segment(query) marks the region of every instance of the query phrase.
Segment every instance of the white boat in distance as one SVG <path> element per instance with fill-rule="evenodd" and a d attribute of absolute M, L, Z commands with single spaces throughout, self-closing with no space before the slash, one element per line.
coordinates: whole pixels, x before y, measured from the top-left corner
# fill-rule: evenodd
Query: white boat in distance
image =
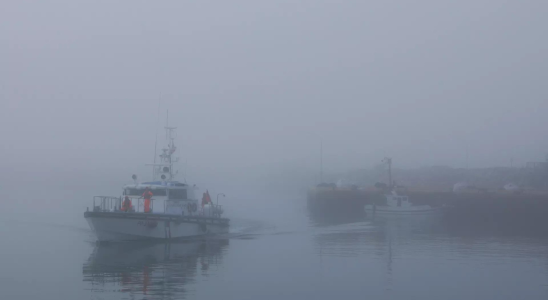
<path fill-rule="evenodd" d="M 173 165 L 178 159 L 171 158 L 176 149 L 172 135 L 176 127 L 165 127 L 168 144 L 162 151 L 160 155 L 160 163 L 153 163 L 153 181 L 149 182 L 137 183 L 137 177 L 133 175 L 134 184 L 129 184 L 125 186 L 121 197 L 95 196 L 93 200 L 93 209 L 85 211 L 84 216 L 99 242 L 118 241 L 128 241 L 150 239 L 162 239 L 166 240 L 201 236 L 209 234 L 219 234 L 228 233 L 229 219 L 221 217 L 223 210 L 220 205 L 212 203 L 208 193 L 203 195 L 209 200 L 207 204 L 203 205 L 195 198 L 196 185 L 190 186 L 186 183 L 174 180 Z M 150 191 L 152 196 L 150 200 L 142 199 L 146 190 Z"/>
<path fill-rule="evenodd" d="M 386 200 L 385 203 L 379 204 L 368 204 L 364 206 L 364 210 L 368 213 L 374 214 L 393 215 L 419 215 L 432 214 L 441 211 L 441 208 L 432 207 L 429 205 L 413 205 L 409 200 L 408 196 L 402 195 L 398 195 L 394 190 L 389 194 L 384 195 Z"/>

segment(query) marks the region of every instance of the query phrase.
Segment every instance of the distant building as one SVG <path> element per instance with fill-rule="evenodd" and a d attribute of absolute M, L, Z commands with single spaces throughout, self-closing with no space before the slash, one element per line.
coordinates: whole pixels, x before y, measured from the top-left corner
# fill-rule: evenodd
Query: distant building
<path fill-rule="evenodd" d="M 526 168 L 531 169 L 536 169 L 534 170 L 543 169 L 548 169 L 548 161 L 546 162 L 527 162 L 526 164 Z"/>

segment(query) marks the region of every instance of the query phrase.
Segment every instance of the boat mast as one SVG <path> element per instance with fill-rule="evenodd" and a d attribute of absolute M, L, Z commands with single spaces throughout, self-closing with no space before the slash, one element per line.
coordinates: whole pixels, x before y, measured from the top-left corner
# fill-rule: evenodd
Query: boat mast
<path fill-rule="evenodd" d="M 391 168 L 392 162 L 392 158 L 385 157 L 383 160 L 388 166 L 388 178 L 389 182 L 388 185 L 389 189 L 392 189 L 393 185 L 392 178 Z"/>
<path fill-rule="evenodd" d="M 179 160 L 177 158 L 173 158 L 172 156 L 176 150 L 176 147 L 174 143 L 175 136 L 174 132 L 175 132 L 176 127 L 170 127 L 168 121 L 168 113 L 166 116 L 166 125 L 164 128 L 166 131 L 166 135 L 167 147 L 161 149 L 160 160 L 159 164 L 155 162 L 152 164 L 153 168 L 153 180 L 173 180 L 176 174 L 173 171 L 173 164 Z"/>
<path fill-rule="evenodd" d="M 155 170 L 157 151 L 158 132 L 158 125 L 160 117 L 160 113 L 161 97 L 159 99 L 157 115 L 156 129 L 155 140 L 154 154 L 153 169 L 153 180 L 155 176 Z"/>
<path fill-rule="evenodd" d="M 320 184 L 323 183 L 323 140 L 321 140 L 320 151 Z"/>

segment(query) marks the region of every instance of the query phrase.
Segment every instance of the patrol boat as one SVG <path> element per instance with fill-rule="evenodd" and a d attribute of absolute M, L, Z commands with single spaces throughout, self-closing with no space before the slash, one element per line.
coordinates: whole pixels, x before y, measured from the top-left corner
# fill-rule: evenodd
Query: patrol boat
<path fill-rule="evenodd" d="M 139 183 L 136 174 L 132 176 L 134 183 L 124 186 L 122 196 L 117 197 L 105 196 L 94 196 L 92 209 L 87 209 L 84 216 L 99 242 L 144 240 L 145 239 L 160 239 L 165 240 L 194 237 L 212 234 L 219 234 L 228 233 L 229 219 L 221 217 L 224 211 L 221 205 L 213 204 L 208 192 L 203 194 L 202 204 L 198 200 L 195 194 L 198 189 L 195 184 L 191 186 L 184 182 L 174 180 L 173 164 L 179 159 L 172 157 L 176 149 L 173 136 L 175 127 L 166 127 L 167 146 L 161 150 L 159 163 L 150 164 L 153 169 L 153 181 Z M 146 201 L 143 197 L 147 188 L 152 194 L 150 201 Z"/>

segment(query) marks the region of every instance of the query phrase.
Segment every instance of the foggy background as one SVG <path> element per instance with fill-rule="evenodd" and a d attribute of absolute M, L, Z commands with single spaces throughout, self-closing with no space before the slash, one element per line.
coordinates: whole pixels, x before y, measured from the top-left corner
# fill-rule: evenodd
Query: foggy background
<path fill-rule="evenodd" d="M 73 191 L 77 205 L 89 204 L 89 194 L 117 194 L 134 173 L 148 181 L 152 171 L 143 165 L 153 161 L 156 130 L 164 126 L 167 108 L 170 125 L 179 127 L 177 140 L 180 176 L 204 188 L 240 193 L 282 177 L 308 184 L 317 184 L 322 140 L 325 172 L 341 172 L 354 168 L 372 168 L 385 156 L 391 156 L 400 169 L 436 165 L 481 167 L 519 165 L 543 159 L 548 150 L 546 113 L 548 105 L 547 77 L 546 1 L 313 1 L 2 1 L 0 5 L 0 146 L 1 189 L 10 195 Z M 158 144 L 163 146 L 164 132 L 159 129 Z"/>

